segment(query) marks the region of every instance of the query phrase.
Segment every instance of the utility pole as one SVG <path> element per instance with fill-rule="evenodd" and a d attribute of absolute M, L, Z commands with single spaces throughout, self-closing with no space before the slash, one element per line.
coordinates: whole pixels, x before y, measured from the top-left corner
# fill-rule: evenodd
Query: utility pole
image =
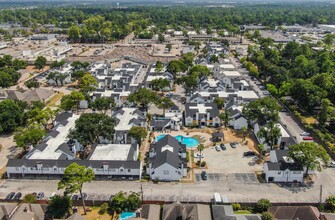
<path fill-rule="evenodd" d="M 141 201 L 143 206 L 143 201 L 144 197 L 143 192 L 143 184 L 141 184 Z"/>
<path fill-rule="evenodd" d="M 322 199 L 323 189 L 323 185 L 320 185 L 320 202 L 319 200 L 320 204 L 322 204 Z"/>

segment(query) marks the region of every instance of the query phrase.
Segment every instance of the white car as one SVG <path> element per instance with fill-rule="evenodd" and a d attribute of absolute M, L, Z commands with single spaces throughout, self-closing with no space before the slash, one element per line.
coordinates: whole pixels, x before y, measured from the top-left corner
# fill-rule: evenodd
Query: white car
<path fill-rule="evenodd" d="M 201 153 L 198 153 L 194 155 L 194 158 L 204 158 L 204 154 L 203 153 L 199 154 Z"/>
<path fill-rule="evenodd" d="M 308 132 L 303 132 L 299 134 L 302 136 L 310 136 L 310 133 Z"/>
<path fill-rule="evenodd" d="M 335 162 L 333 161 L 331 161 L 328 165 L 328 167 L 332 167 L 335 168 Z"/>
<path fill-rule="evenodd" d="M 221 149 L 219 145 L 218 145 L 215 147 L 216 151 L 221 151 Z"/>

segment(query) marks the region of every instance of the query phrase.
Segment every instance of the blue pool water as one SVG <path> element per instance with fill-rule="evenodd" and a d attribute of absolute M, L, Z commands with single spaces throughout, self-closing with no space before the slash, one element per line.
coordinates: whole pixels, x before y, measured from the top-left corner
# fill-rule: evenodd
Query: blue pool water
<path fill-rule="evenodd" d="M 179 141 L 177 142 L 179 142 L 186 145 L 187 148 L 191 148 L 195 147 L 199 144 L 198 140 L 192 137 L 187 137 L 180 135 L 174 137 Z M 157 136 L 155 140 L 155 142 L 159 141 L 159 140 L 165 136 L 166 136 L 166 134 L 162 134 L 162 135 Z"/>
<path fill-rule="evenodd" d="M 136 217 L 136 213 L 132 212 L 123 212 L 120 216 L 120 220 L 126 220 L 133 217 Z"/>

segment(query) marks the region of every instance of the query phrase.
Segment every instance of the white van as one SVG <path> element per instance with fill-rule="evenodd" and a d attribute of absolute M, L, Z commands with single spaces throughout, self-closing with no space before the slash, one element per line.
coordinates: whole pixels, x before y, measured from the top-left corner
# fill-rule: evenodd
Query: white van
<path fill-rule="evenodd" d="M 214 193 L 213 198 L 213 203 L 216 204 L 221 204 L 222 202 L 222 201 L 221 197 L 219 193 Z"/>

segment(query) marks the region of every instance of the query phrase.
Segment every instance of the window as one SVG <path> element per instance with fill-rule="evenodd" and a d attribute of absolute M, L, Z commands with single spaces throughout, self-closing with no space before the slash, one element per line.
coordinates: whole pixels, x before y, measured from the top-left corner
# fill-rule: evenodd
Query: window
<path fill-rule="evenodd" d="M 96 171 L 103 171 L 103 168 L 97 168 Z"/>
<path fill-rule="evenodd" d="M 19 171 L 21 169 L 17 167 L 16 170 Z"/>
<path fill-rule="evenodd" d="M 169 170 L 164 170 L 163 173 L 164 175 L 168 175 L 169 174 Z"/>
<path fill-rule="evenodd" d="M 278 174 L 281 174 L 281 171 L 279 171 Z"/>
<path fill-rule="evenodd" d="M 120 169 L 120 172 L 123 172 L 123 169 Z"/>
<path fill-rule="evenodd" d="M 54 168 L 54 171 L 57 171 L 57 168 Z"/>
<path fill-rule="evenodd" d="M 128 169 L 128 172 L 131 172 L 131 169 Z"/>
<path fill-rule="evenodd" d="M 294 171 L 293 174 L 300 174 L 302 172 L 300 171 Z"/>

